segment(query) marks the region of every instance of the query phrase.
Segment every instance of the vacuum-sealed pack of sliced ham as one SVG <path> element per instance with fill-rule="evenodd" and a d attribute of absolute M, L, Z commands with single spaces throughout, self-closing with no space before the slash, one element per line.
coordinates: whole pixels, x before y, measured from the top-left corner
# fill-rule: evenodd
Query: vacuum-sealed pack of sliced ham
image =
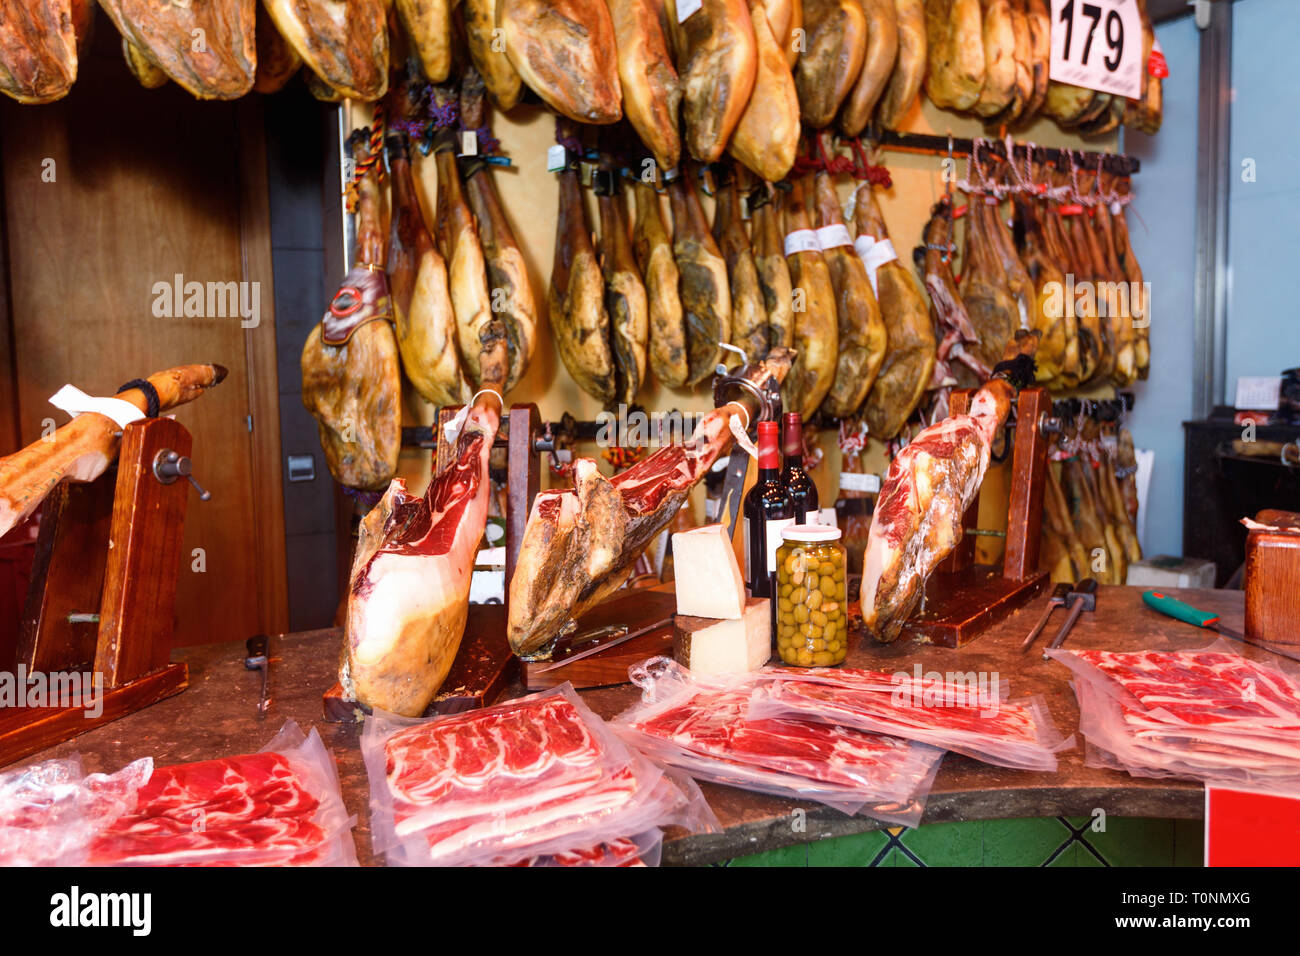
<path fill-rule="evenodd" d="M 135 808 L 138 790 L 147 783 L 153 771 L 152 757 L 139 760 L 113 774 L 84 774 L 80 757 L 76 755 L 0 772 L 0 866 L 83 866 L 89 842 L 119 817 Z"/>
<path fill-rule="evenodd" d="M 84 863 L 99 866 L 357 866 L 351 827 L 354 822 L 344 807 L 334 761 L 315 730 L 305 736 L 295 722 L 289 721 L 265 748 L 257 753 L 156 768 L 146 783 L 138 789 L 134 808 L 118 817 L 91 841 Z"/>
<path fill-rule="evenodd" d="M 674 661 L 656 657 L 630 668 L 631 680 L 643 689 L 643 701 L 618 716 L 611 725 L 628 742 L 656 760 L 681 768 L 701 780 L 778 796 L 819 802 L 850 814 L 862 813 L 884 821 L 915 826 L 919 821 L 943 751 L 894 737 L 799 719 L 751 719 L 748 714 L 758 675 L 697 679 Z"/>
<path fill-rule="evenodd" d="M 1117 652 L 1059 649 L 1048 653 L 1072 671 L 1080 712 L 1080 729 L 1087 741 L 1086 764 L 1124 770 L 1135 776 L 1191 778 L 1213 785 L 1300 795 L 1300 679 L 1289 670 L 1245 658 L 1224 641 L 1206 649 L 1180 652 Z"/>
<path fill-rule="evenodd" d="M 642 834 L 600 843 L 593 847 L 534 857 L 509 865 L 518 867 L 654 867 L 659 865 L 662 852 L 663 832 L 656 828 Z"/>
<path fill-rule="evenodd" d="M 1056 752 L 1073 747 L 1073 737 L 1063 739 L 1053 725 L 1042 697 L 1006 701 L 1000 690 L 939 675 L 920 677 L 848 668 L 823 668 L 802 673 L 789 669 L 770 669 L 758 672 L 759 686 L 752 698 L 748 715 L 751 719 L 794 718 L 891 735 L 960 753 L 990 764 L 1018 769 L 1048 771 L 1057 769 Z"/>
<path fill-rule="evenodd" d="M 619 740 L 567 685 L 489 708 L 418 721 L 375 712 L 366 722 L 361 744 L 370 782 L 374 849 L 394 865 L 505 865 L 537 857 L 585 850 L 671 823 L 702 830 L 717 829 L 717 822 L 697 792 L 689 794 L 661 769 Z"/>

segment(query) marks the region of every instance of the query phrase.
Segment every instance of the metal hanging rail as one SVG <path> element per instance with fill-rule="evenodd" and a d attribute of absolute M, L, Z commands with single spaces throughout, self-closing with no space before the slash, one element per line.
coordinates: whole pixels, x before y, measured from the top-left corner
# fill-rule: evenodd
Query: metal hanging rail
<path fill-rule="evenodd" d="M 862 140 L 886 149 L 932 155 L 970 156 L 975 148 L 975 140 L 941 135 L 905 133 L 879 129 L 872 125 L 862 135 Z M 1033 145 L 1033 156 L 1061 165 L 1071 158 L 1081 168 L 1096 169 L 1099 158 L 1107 172 L 1122 176 L 1135 175 L 1140 169 L 1140 161 L 1135 157 L 1120 154 L 1095 152 Z M 981 149 L 1007 159 L 1004 141 L 992 138 L 980 140 Z M 1013 152 L 1017 158 L 1025 158 L 1029 147 L 1026 143 L 1013 143 Z"/>

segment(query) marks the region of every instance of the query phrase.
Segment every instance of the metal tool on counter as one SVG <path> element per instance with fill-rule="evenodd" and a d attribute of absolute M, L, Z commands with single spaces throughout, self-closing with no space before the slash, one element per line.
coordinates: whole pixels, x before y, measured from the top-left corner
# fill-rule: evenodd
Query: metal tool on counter
<path fill-rule="evenodd" d="M 246 640 L 246 647 L 247 655 L 244 661 L 245 668 L 249 670 L 262 670 L 261 690 L 257 710 L 258 715 L 262 715 L 266 713 L 269 703 L 267 695 L 269 664 L 268 652 L 269 648 L 269 641 L 266 635 L 256 635 Z"/>
<path fill-rule="evenodd" d="M 616 628 L 612 627 L 596 629 L 601 632 L 607 631 L 616 637 L 572 655 L 538 670 L 538 674 L 546 673 L 607 650 L 635 638 L 672 624 L 672 618 L 668 617 L 633 631 L 628 631 L 626 627 Z M 589 636 L 585 634 L 580 636 L 580 642 L 584 643 L 600 640 L 600 636 Z"/>
<path fill-rule="evenodd" d="M 1056 585 L 1052 594 L 1049 598 L 1047 607 L 1040 618 L 1021 645 L 1020 650 L 1024 654 L 1047 625 L 1052 613 L 1056 608 L 1065 606 L 1067 597 L 1071 589 L 1071 584 L 1062 582 Z"/>
<path fill-rule="evenodd" d="M 1046 650 L 1051 650 L 1061 647 L 1073 626 L 1084 611 L 1093 612 L 1096 606 L 1096 593 L 1098 586 L 1096 579 L 1089 577 L 1080 581 L 1066 593 L 1066 605 L 1069 609 L 1069 614 Z M 1046 651 L 1043 655 L 1043 661 L 1051 660 Z"/>
<path fill-rule="evenodd" d="M 1165 615 L 1195 626 L 1212 630 L 1224 636 L 1248 645 L 1260 648 L 1287 659 L 1300 662 L 1300 655 L 1277 647 L 1268 643 L 1252 640 L 1241 633 L 1221 624 L 1219 615 L 1198 609 L 1193 606 L 1154 590 L 1148 590 L 1143 593 L 1143 600 L 1148 606 Z"/>

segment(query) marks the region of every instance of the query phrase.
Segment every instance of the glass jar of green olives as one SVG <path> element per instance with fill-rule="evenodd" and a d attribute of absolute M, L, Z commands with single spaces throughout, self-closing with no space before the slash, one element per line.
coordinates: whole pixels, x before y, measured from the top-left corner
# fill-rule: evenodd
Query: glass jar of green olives
<path fill-rule="evenodd" d="M 801 666 L 829 666 L 844 662 L 848 646 L 845 568 L 845 548 L 838 542 L 842 532 L 836 527 L 820 525 L 794 525 L 782 529 L 783 543 L 777 552 L 777 650 L 784 664 Z"/>

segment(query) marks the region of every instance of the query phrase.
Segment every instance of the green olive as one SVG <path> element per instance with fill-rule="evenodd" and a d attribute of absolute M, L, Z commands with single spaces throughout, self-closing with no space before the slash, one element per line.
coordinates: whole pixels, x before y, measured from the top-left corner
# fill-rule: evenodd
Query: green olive
<path fill-rule="evenodd" d="M 821 610 L 815 610 L 810 612 L 810 621 L 819 627 L 825 627 L 827 623 L 827 615 Z"/>
<path fill-rule="evenodd" d="M 815 666 L 828 666 L 833 663 L 833 655 L 824 651 L 813 655 L 812 661 Z"/>
<path fill-rule="evenodd" d="M 794 607 L 794 619 L 797 623 L 802 624 L 807 622 L 809 618 L 809 608 L 803 604 L 799 604 Z"/>
<path fill-rule="evenodd" d="M 803 587 L 795 587 L 790 596 L 790 600 L 792 604 L 797 605 L 802 604 L 807 596 L 807 590 Z"/>
<path fill-rule="evenodd" d="M 813 662 L 813 654 L 808 648 L 803 648 L 798 651 L 797 656 L 798 663 L 803 666 L 812 666 Z"/>
<path fill-rule="evenodd" d="M 820 588 L 820 577 L 814 572 L 809 572 L 806 576 L 804 581 L 806 589 L 811 592 Z"/>
<path fill-rule="evenodd" d="M 823 596 L 821 590 L 812 590 L 807 594 L 806 599 L 803 603 L 811 610 L 820 610 L 823 602 Z"/>

